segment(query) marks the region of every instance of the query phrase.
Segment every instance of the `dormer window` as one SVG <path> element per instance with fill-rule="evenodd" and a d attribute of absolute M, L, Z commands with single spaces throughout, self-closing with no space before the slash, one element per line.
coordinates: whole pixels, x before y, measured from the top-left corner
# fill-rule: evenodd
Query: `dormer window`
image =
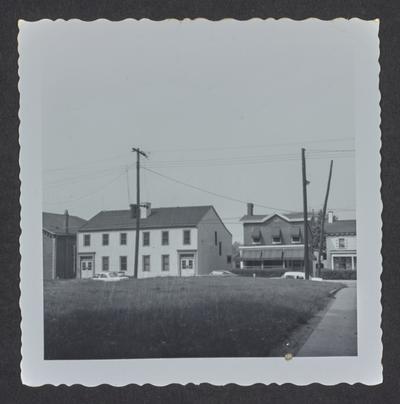
<path fill-rule="evenodd" d="M 275 244 L 280 244 L 281 242 L 281 237 L 279 236 L 273 236 L 272 239 L 272 243 Z"/>
<path fill-rule="evenodd" d="M 280 228 L 274 228 L 272 231 L 272 244 L 281 244 L 282 242 L 281 232 Z"/>

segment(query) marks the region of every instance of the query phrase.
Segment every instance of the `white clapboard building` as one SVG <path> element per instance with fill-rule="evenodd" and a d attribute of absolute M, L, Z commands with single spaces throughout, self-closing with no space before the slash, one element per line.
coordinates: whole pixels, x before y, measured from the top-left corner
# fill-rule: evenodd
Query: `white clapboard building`
<path fill-rule="evenodd" d="M 205 275 L 214 270 L 231 269 L 232 237 L 217 213 L 213 206 L 197 206 L 181 207 L 153 208 L 148 204 L 140 220 L 140 225 L 138 271 L 138 278 L 161 276 L 188 276 Z M 129 210 L 102 211 L 89 220 L 78 232 L 77 251 L 79 274 L 80 278 L 90 278 L 95 274 L 112 271 L 125 272 L 128 276 L 132 276 L 134 272 L 135 234 L 136 222 L 134 206 Z"/>

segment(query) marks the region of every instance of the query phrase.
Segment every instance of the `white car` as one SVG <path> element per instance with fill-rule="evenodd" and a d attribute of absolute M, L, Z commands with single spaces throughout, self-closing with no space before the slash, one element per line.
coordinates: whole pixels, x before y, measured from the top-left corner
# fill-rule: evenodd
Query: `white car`
<path fill-rule="evenodd" d="M 128 277 L 123 277 L 119 276 L 116 272 L 111 272 L 107 273 L 95 274 L 92 278 L 93 280 L 97 280 L 107 282 L 113 282 L 120 281 L 124 279 L 128 279 Z"/>
<path fill-rule="evenodd" d="M 288 271 L 290 272 L 285 272 L 281 277 L 281 278 L 288 279 L 305 279 L 305 275 L 303 272 L 293 271 Z"/>
<path fill-rule="evenodd" d="M 304 272 L 293 271 L 289 271 L 284 273 L 281 278 L 288 279 L 300 279 L 305 280 L 305 276 Z M 314 277 L 310 277 L 310 280 L 315 281 L 320 281 L 324 280 L 322 278 Z"/>
<path fill-rule="evenodd" d="M 210 273 L 211 276 L 237 276 L 237 275 L 227 270 L 215 270 Z"/>

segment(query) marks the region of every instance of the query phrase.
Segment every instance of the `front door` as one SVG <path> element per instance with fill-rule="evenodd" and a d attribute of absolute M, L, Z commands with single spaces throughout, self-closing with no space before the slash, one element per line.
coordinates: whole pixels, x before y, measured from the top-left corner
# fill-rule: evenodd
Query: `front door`
<path fill-rule="evenodd" d="M 181 276 L 194 276 L 195 274 L 195 255 L 193 254 L 181 254 L 180 257 L 180 272 Z"/>
<path fill-rule="evenodd" d="M 81 272 L 81 278 L 83 279 L 92 278 L 93 276 L 93 259 L 82 259 L 81 262 L 81 268 L 80 266 Z"/>

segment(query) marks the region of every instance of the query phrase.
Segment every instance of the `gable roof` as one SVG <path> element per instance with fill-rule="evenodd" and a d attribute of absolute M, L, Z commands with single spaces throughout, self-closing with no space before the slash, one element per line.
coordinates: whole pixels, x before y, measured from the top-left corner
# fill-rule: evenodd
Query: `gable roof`
<path fill-rule="evenodd" d="M 275 216 L 278 216 L 285 220 L 289 222 L 294 222 L 303 221 L 303 212 L 291 212 L 287 213 L 283 213 L 285 214 L 277 213 L 270 214 L 264 215 L 247 215 L 243 216 L 240 220 L 243 222 L 253 223 L 254 222 L 261 223 L 266 221 L 270 219 Z M 311 217 L 311 213 L 309 213 L 309 218 Z"/>
<path fill-rule="evenodd" d="M 42 223 L 43 229 L 51 233 L 58 235 L 63 235 L 67 234 L 65 231 L 65 214 L 59 214 L 47 212 L 42 212 Z M 69 215 L 69 229 L 68 234 L 75 234 L 87 221 L 79 217 L 75 216 Z"/>
<path fill-rule="evenodd" d="M 325 234 L 328 235 L 355 235 L 356 233 L 356 220 L 337 220 L 332 223 L 326 223 L 325 226 Z"/>
<path fill-rule="evenodd" d="M 193 227 L 197 226 L 203 217 L 213 206 L 190 206 L 188 207 L 178 207 L 152 208 L 149 218 L 140 218 L 140 229 L 163 228 L 186 227 Z M 82 232 L 89 231 L 112 230 L 134 230 L 136 227 L 136 219 L 132 218 L 130 210 L 114 210 L 110 211 L 101 211 L 86 223 L 80 230 Z"/>

